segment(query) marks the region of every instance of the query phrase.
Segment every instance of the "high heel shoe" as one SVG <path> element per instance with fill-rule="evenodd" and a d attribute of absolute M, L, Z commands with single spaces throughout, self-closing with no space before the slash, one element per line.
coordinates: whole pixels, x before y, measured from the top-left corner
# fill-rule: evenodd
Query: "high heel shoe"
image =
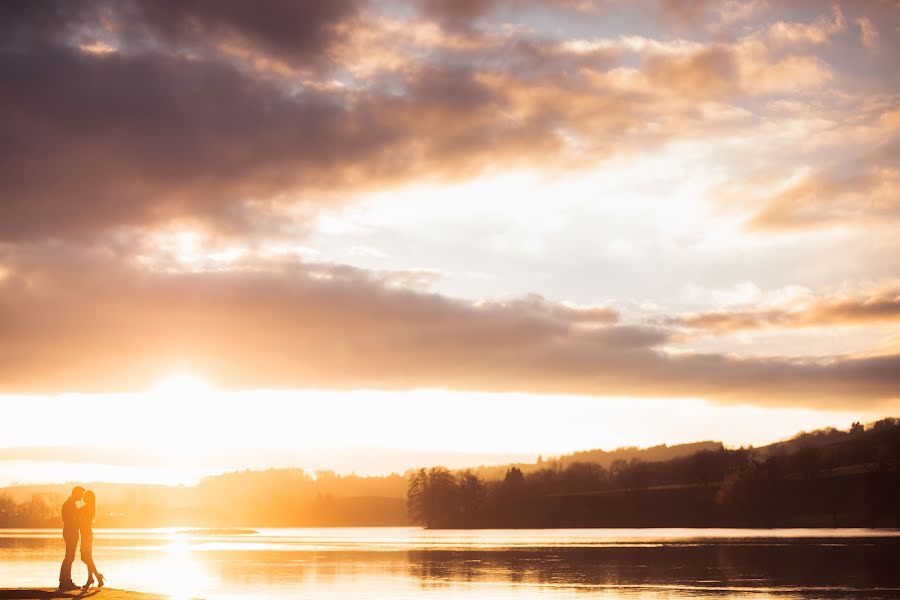
<path fill-rule="evenodd" d="M 87 590 L 92 586 L 94 582 L 93 577 L 89 577 L 89 578 L 86 583 L 82 586 L 82 590 L 86 591 Z"/>
<path fill-rule="evenodd" d="M 98 587 L 102 588 L 104 585 L 104 576 L 101 574 L 97 574 L 98 582 Z"/>

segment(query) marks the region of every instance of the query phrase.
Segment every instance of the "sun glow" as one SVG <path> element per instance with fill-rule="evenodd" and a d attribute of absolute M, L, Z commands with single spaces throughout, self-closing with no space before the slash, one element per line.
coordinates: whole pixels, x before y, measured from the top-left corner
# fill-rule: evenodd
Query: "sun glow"
<path fill-rule="evenodd" d="M 200 395 L 205 396 L 211 392 L 212 388 L 207 382 L 200 378 L 189 374 L 181 373 L 177 373 L 169 376 L 159 381 L 151 390 L 154 395 L 170 397 L 192 398 Z"/>
<path fill-rule="evenodd" d="M 0 462 L 0 482 L 40 482 L 82 480 L 193 483 L 204 476 L 231 470 L 289 467 L 342 472 L 383 473 L 439 464 L 454 468 L 534 459 L 539 452 L 546 457 L 585 449 L 689 442 L 716 437 L 730 445 L 763 444 L 794 434 L 797 430 L 833 426 L 845 429 L 855 420 L 874 421 L 879 415 L 856 411 L 837 412 L 716 405 L 699 400 L 494 394 L 432 390 L 389 391 L 277 390 L 228 391 L 215 389 L 196 375 L 172 374 L 146 393 L 97 395 L 77 394 L 10 401 L 13 422 L 43 422 L 51 411 L 57 417 L 43 428 L 37 440 L 32 430 L 10 428 L 3 441 L 15 450 L 13 461 Z M 83 430 L 70 424 L 81 422 L 87 413 L 97 430 L 86 445 Z M 678 418 L 651 420 L 649 416 L 678 414 Z M 51 445 L 59 449 L 50 452 L 42 448 Z"/>
<path fill-rule="evenodd" d="M 216 421 L 217 405 L 221 402 L 220 394 L 204 379 L 188 373 L 174 373 L 158 382 L 145 396 L 152 403 L 153 409 L 145 417 L 143 424 L 151 428 L 152 433 L 143 445 L 148 453 L 164 464 L 180 464 L 186 455 L 208 459 L 218 449 L 229 446 L 234 442 L 209 425 Z"/>

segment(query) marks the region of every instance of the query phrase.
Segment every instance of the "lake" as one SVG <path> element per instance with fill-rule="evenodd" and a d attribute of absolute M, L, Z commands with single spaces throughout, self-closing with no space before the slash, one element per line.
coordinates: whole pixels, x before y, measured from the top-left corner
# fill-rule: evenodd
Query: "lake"
<path fill-rule="evenodd" d="M 623 529 L 429 531 L 418 528 L 354 528 L 290 529 L 263 529 L 251 534 L 202 532 L 173 529 L 96 530 L 94 559 L 112 587 L 171 594 L 177 599 L 198 596 L 208 600 L 314 598 L 426 598 L 462 600 L 486 598 L 548 599 L 597 598 L 744 598 L 900 598 L 900 532 L 888 530 L 771 530 Z M 64 547 L 59 530 L 0 530 L 0 587 L 55 586 Z M 72 573 L 79 584 L 86 578 L 85 566 L 78 560 Z"/>

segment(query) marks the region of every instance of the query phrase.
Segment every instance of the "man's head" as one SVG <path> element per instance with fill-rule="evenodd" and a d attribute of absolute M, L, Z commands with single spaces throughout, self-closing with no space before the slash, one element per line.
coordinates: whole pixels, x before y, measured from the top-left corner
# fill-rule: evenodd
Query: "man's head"
<path fill-rule="evenodd" d="M 76 486 L 72 489 L 71 496 L 74 500 L 79 501 L 84 497 L 85 490 L 82 486 Z"/>

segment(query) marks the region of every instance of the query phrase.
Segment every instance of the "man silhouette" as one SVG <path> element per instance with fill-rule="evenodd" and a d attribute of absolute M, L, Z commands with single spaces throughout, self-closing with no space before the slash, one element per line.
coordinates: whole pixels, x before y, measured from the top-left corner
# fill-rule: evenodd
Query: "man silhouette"
<path fill-rule="evenodd" d="M 71 569 L 74 561 L 79 538 L 79 528 L 76 503 L 82 499 L 85 491 L 82 486 L 75 486 L 67 500 L 63 503 L 61 512 L 63 521 L 63 537 L 65 541 L 66 549 L 65 557 L 61 566 L 59 578 L 59 589 L 66 591 L 78 588 L 71 579 Z"/>

